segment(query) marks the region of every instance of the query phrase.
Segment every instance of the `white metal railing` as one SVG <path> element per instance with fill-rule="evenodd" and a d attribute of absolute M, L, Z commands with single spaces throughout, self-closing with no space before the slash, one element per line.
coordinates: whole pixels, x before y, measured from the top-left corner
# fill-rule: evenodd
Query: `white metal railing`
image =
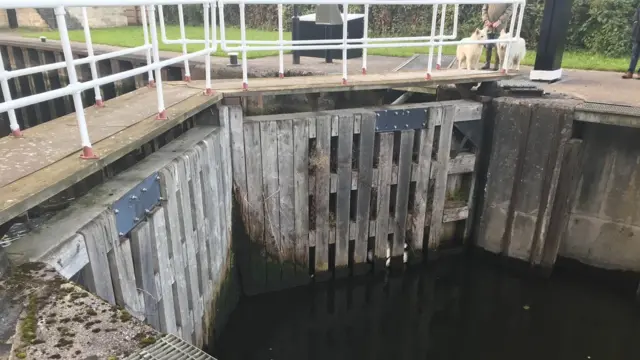
<path fill-rule="evenodd" d="M 156 89 L 158 111 L 157 120 L 167 119 L 163 95 L 161 68 L 183 62 L 185 69 L 184 81 L 190 81 L 189 59 L 203 56 L 205 64 L 205 95 L 213 95 L 210 56 L 220 48 L 226 52 L 240 52 L 242 56 L 242 89 L 248 89 L 248 76 L 247 53 L 251 51 L 279 51 L 279 76 L 284 78 L 284 51 L 297 50 L 342 50 L 342 83 L 348 84 L 347 51 L 351 49 L 363 49 L 362 74 L 367 72 L 367 49 L 376 48 L 429 47 L 429 59 L 424 78 L 431 79 L 433 58 L 436 57 L 436 70 L 440 69 L 443 46 L 449 45 L 472 44 L 508 43 L 501 71 L 506 72 L 509 68 L 509 55 L 511 44 L 520 35 L 527 0 L 317 0 L 132 0 L 24 0 L 9 4 L 0 1 L 0 8 L 53 8 L 55 15 L 65 61 L 10 71 L 6 71 L 0 56 L 0 88 L 5 100 L 0 106 L 0 113 L 7 112 L 12 133 L 16 138 L 22 135 L 16 116 L 15 109 L 70 95 L 72 96 L 83 150 L 81 156 L 84 160 L 98 158 L 93 151 L 86 124 L 81 92 L 94 88 L 96 107 L 104 106 L 100 86 L 147 73 L 149 86 Z M 364 5 L 364 32 L 362 38 L 349 38 L 344 25 L 341 39 L 317 40 L 284 40 L 283 4 L 331 4 L 343 6 L 343 24 L 347 23 L 349 15 L 348 5 Z M 127 6 L 140 5 L 144 40 L 142 46 L 115 51 L 99 55 L 94 54 L 86 6 Z M 371 5 L 432 5 L 430 35 L 408 37 L 374 38 L 368 37 L 369 25 L 368 16 Z M 509 3 L 514 6 L 509 26 L 510 39 L 501 39 L 470 41 L 457 40 L 459 5 L 464 4 L 482 5 L 483 4 Z M 69 83 L 66 87 L 16 99 L 11 98 L 8 81 L 14 78 L 64 68 L 68 71 Z M 277 4 L 278 40 L 253 40 L 246 37 L 245 6 L 258 4 Z M 82 22 L 88 57 L 74 60 L 65 19 L 65 7 L 82 7 Z M 96 65 L 97 62 L 139 52 L 145 52 L 147 65 L 100 78 Z M 204 39 L 190 39 L 186 37 L 183 8 L 187 4 L 203 5 Z M 239 7 L 240 23 L 240 40 L 226 39 L 224 8 L 231 5 Z M 163 5 L 177 5 L 180 39 L 168 39 L 164 20 Z M 181 44 L 183 54 L 166 60 L 160 60 L 157 22 L 160 27 L 161 41 L 166 44 Z M 93 80 L 81 82 L 77 78 L 76 65 L 89 64 Z M 448 6 L 453 6 L 452 34 L 445 34 Z M 201 44 L 203 49 L 191 53 L 187 51 L 187 44 Z M 220 22 L 219 27 L 216 18 L 217 9 Z"/>

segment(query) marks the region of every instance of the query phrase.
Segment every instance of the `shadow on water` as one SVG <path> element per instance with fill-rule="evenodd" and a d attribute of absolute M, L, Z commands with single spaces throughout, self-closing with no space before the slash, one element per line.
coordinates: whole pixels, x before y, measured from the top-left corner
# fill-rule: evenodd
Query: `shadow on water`
<path fill-rule="evenodd" d="M 640 359 L 640 312 L 636 304 L 630 299 L 592 284 L 587 280 L 560 274 L 549 281 L 529 281 L 506 273 L 477 260 L 462 258 L 438 264 L 436 268 L 413 271 L 400 276 L 363 277 L 242 299 L 222 333 L 213 354 L 218 360 L 263 359 L 269 360 L 330 359 L 428 359 L 432 360 L 469 359 L 505 360 L 522 359 L 548 360 L 591 359 L 619 360 Z"/>

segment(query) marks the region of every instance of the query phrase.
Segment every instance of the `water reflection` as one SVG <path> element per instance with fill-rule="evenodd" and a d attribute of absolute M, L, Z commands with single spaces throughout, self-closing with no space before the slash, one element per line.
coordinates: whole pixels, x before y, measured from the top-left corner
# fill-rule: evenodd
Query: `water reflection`
<path fill-rule="evenodd" d="M 366 277 L 306 288 L 296 289 L 244 299 L 234 311 L 212 354 L 221 360 L 258 359 L 277 360 L 324 359 L 428 359 L 432 360 L 467 359 L 507 360 L 520 359 L 598 359 L 615 360 L 640 359 L 640 319 L 637 305 L 630 299 L 590 284 L 586 281 L 561 275 L 548 282 L 532 282 L 498 271 L 495 267 L 473 261 L 458 260 L 447 263 L 441 263 L 434 269 L 410 272 L 402 276 Z"/>

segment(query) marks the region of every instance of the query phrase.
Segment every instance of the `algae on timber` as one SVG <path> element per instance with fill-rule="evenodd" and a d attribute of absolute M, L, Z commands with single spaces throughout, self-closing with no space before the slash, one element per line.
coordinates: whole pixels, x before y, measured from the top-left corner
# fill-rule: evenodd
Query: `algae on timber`
<path fill-rule="evenodd" d="M 71 359 L 76 358 L 121 359 L 143 347 L 154 343 L 159 335 L 156 331 L 134 318 L 125 310 L 114 307 L 76 285 L 59 276 L 54 269 L 40 263 L 28 263 L 12 269 L 11 274 L 0 282 L 0 312 L 1 310 L 0 333 L 2 344 L 0 348 L 0 359 Z"/>

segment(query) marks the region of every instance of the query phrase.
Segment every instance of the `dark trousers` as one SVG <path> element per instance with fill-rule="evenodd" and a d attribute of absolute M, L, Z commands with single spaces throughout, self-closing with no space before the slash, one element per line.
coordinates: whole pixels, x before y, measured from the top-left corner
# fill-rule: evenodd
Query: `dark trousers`
<path fill-rule="evenodd" d="M 635 41 L 633 42 L 631 59 L 628 72 L 632 73 L 635 72 L 639 58 L 640 58 L 640 42 Z"/>
<path fill-rule="evenodd" d="M 497 39 L 499 36 L 499 34 L 494 32 L 490 32 L 487 34 L 487 38 L 490 40 Z M 489 43 L 491 44 L 486 44 L 486 48 L 489 50 L 494 48 L 497 45 L 494 43 Z"/>

